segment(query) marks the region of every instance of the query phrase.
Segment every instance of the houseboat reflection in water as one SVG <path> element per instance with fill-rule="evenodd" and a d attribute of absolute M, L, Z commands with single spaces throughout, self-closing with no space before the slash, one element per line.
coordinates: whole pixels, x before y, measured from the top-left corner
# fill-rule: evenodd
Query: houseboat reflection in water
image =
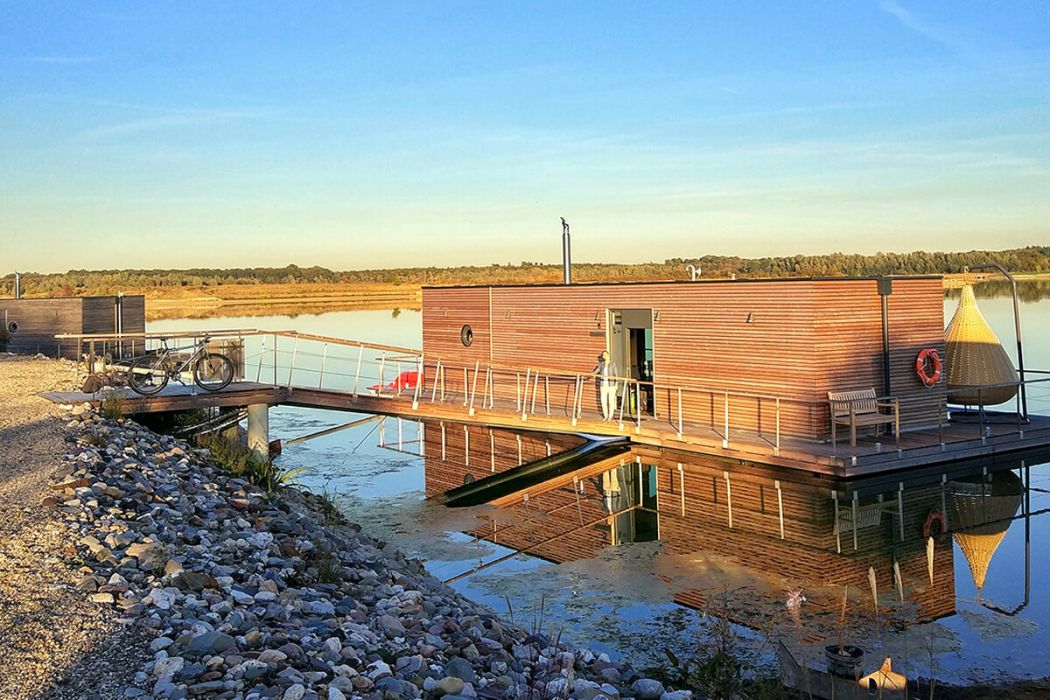
<path fill-rule="evenodd" d="M 801 659 L 816 660 L 826 646 L 844 639 L 869 650 L 865 673 L 879 666 L 884 656 L 893 656 L 895 669 L 929 669 L 930 655 L 953 647 L 958 640 L 930 638 L 929 623 L 956 614 L 955 543 L 966 560 L 978 591 L 984 587 L 995 551 L 1013 521 L 1022 517 L 1027 534 L 1026 465 L 1048 461 L 1047 455 L 943 465 L 936 470 L 852 481 L 837 481 L 688 453 L 634 445 L 613 456 L 601 455 L 543 474 L 544 459 L 583 445 L 583 437 L 436 423 L 425 425 L 425 467 L 427 496 L 477 504 L 472 536 L 558 564 L 600 556 L 611 545 L 660 541 L 660 553 L 651 563 L 652 585 L 665 588 L 678 604 L 719 615 L 785 643 Z M 514 555 L 486 560 L 452 579 L 473 575 Z M 527 465 L 534 474 L 522 481 L 520 465 Z M 1015 611 L 985 604 L 1000 614 Z"/>

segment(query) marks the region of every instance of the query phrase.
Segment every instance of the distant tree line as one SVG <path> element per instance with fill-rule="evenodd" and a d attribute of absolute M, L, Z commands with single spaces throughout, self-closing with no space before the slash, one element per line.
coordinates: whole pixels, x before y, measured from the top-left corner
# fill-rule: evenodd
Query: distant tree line
<path fill-rule="evenodd" d="M 208 269 L 200 268 L 177 270 L 74 270 L 64 273 L 41 274 L 23 273 L 23 288 L 31 296 L 64 296 L 110 294 L 120 291 L 178 287 L 205 288 L 226 285 L 338 283 L 384 284 L 418 286 L 423 285 L 529 284 L 561 281 L 561 265 L 529 262 L 445 268 L 425 267 L 337 271 L 318 266 L 306 267 Z M 675 258 L 658 263 L 620 264 L 576 263 L 573 267 L 574 281 L 687 279 L 686 265 L 699 267 L 704 278 L 741 277 L 862 277 L 894 275 L 959 273 L 965 268 L 984 263 L 998 263 L 1010 271 L 1020 273 L 1050 272 L 1050 246 L 1034 246 L 1000 251 L 877 253 L 873 255 L 842 254 L 804 255 L 752 259 L 726 256 L 705 256 L 693 259 Z M 0 278 L 0 295 L 13 295 L 14 274 Z"/>

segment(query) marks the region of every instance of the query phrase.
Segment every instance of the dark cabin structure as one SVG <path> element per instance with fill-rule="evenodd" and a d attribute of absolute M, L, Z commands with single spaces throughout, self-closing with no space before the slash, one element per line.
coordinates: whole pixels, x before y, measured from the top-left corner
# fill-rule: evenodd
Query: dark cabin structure
<path fill-rule="evenodd" d="M 721 424 L 724 392 L 729 392 L 733 428 L 768 433 L 773 419 L 772 397 L 779 398 L 779 432 L 788 437 L 822 441 L 830 436 L 828 392 L 875 390 L 876 395 L 899 398 L 902 431 L 938 426 L 947 403 L 944 382 L 928 389 L 915 374 L 916 354 L 929 347 L 944 355 L 943 285 L 940 275 L 885 278 L 804 278 L 464 287 L 426 287 L 423 291 L 423 351 L 428 365 L 440 359 L 454 365 L 493 364 L 591 374 L 601 351 L 608 349 L 622 376 L 643 382 L 638 400 L 644 414 L 673 419 L 680 401 L 687 421 Z M 686 387 L 680 399 L 675 387 Z"/>
<path fill-rule="evenodd" d="M 79 346 L 75 341 L 62 342 L 54 336 L 61 334 L 96 334 L 141 333 L 145 332 L 145 297 L 141 295 L 120 295 L 59 298 L 0 298 L 0 320 L 7 332 L 7 351 L 20 354 L 41 353 L 51 357 L 78 358 Z"/>

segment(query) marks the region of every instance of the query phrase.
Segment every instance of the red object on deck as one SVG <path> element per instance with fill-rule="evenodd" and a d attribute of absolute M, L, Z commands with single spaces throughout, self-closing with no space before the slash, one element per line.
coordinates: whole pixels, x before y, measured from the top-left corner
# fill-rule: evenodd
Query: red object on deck
<path fill-rule="evenodd" d="M 418 382 L 418 371 L 414 370 L 401 372 L 395 380 L 382 387 L 382 391 L 390 393 L 399 393 L 405 389 L 415 389 Z M 381 384 L 375 384 L 367 388 L 376 393 L 380 393 Z"/>

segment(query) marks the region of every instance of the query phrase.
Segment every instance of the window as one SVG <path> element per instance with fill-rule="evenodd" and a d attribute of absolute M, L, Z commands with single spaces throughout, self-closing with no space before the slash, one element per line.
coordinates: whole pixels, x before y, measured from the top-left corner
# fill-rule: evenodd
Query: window
<path fill-rule="evenodd" d="M 460 338 L 464 347 L 471 347 L 473 340 L 473 332 L 471 326 L 466 324 L 461 327 Z"/>

